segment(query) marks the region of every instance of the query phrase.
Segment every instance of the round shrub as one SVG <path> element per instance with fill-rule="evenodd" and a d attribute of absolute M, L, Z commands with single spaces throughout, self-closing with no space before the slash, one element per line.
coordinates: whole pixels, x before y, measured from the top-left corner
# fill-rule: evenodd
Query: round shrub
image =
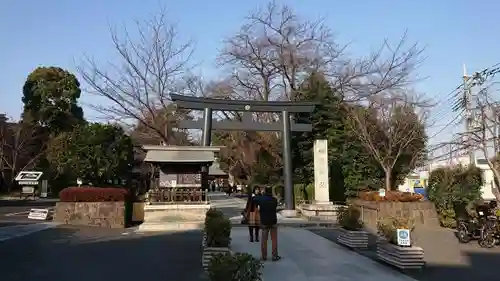
<path fill-rule="evenodd" d="M 381 219 L 377 223 L 377 231 L 379 235 L 383 237 L 389 242 L 393 244 L 397 244 L 397 229 L 407 229 L 411 232 L 414 230 L 415 226 L 414 220 L 410 218 L 402 217 L 389 217 Z"/>
<path fill-rule="evenodd" d="M 231 239 L 231 221 L 224 217 L 212 217 L 206 219 L 205 226 L 205 231 L 207 239 L 207 247 L 228 247 L 230 243 Z"/>
<path fill-rule="evenodd" d="M 361 217 L 361 213 L 358 207 L 352 206 L 346 207 L 344 206 L 340 208 L 338 213 L 337 220 L 338 224 L 343 228 L 347 230 L 354 231 L 359 230 L 363 228 L 363 223 L 360 219 Z"/>
<path fill-rule="evenodd" d="M 129 190 L 122 188 L 109 188 L 87 187 L 68 187 L 59 192 L 60 202 L 122 202 L 127 201 L 131 198 Z"/>
<path fill-rule="evenodd" d="M 215 209 L 217 208 L 211 207 L 206 213 L 206 218 L 223 217 L 223 213 L 219 210 Z"/>
<path fill-rule="evenodd" d="M 229 253 L 215 254 L 210 261 L 208 267 L 208 274 L 211 281 L 262 281 L 262 275 L 261 271 L 263 267 L 262 263 L 251 255 L 247 253 L 237 253 L 233 254 Z"/>

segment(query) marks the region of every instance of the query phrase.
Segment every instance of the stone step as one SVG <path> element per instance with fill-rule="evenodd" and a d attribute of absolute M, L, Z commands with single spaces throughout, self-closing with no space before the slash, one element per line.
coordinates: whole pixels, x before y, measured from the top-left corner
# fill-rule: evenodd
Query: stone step
<path fill-rule="evenodd" d="M 147 222 L 142 224 L 137 228 L 137 232 L 148 232 L 169 231 L 176 231 L 195 230 L 199 230 L 203 229 L 204 223 L 203 221 L 196 221 L 194 222 Z"/>

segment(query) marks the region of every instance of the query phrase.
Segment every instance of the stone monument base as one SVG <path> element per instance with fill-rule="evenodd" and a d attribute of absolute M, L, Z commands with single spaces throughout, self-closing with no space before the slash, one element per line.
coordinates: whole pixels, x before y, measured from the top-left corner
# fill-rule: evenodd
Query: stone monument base
<path fill-rule="evenodd" d="M 297 211 L 295 210 L 285 210 L 287 209 L 279 211 L 279 215 L 280 213 L 282 217 L 287 218 L 293 218 L 297 217 Z"/>
<path fill-rule="evenodd" d="M 210 208 L 210 204 L 206 203 L 192 204 L 170 204 L 164 204 L 146 205 L 144 209 L 144 222 L 139 226 L 138 230 L 139 232 L 152 231 L 173 231 L 188 230 L 201 229 L 203 228 L 206 212 Z"/>
<path fill-rule="evenodd" d="M 332 220 L 336 220 L 338 211 L 341 205 L 336 205 L 331 202 L 318 202 L 311 204 L 302 204 L 298 206 L 302 216 L 309 219 Z"/>

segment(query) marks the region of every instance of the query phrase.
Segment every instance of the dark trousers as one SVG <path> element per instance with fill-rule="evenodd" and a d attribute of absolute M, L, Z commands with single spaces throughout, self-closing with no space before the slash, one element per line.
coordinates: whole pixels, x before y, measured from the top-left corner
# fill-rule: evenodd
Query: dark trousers
<path fill-rule="evenodd" d="M 259 227 L 257 226 L 248 226 L 248 228 L 250 240 L 252 243 L 255 239 L 255 241 L 259 241 Z"/>

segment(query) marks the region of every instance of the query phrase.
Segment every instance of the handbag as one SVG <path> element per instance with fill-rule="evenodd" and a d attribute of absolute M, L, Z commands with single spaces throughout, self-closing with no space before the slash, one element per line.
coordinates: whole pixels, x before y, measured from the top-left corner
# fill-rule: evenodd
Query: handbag
<path fill-rule="evenodd" d="M 248 215 L 247 212 L 244 211 L 240 214 L 242 214 L 242 217 L 241 224 L 245 224 L 245 225 L 249 223 L 248 219 Z"/>

